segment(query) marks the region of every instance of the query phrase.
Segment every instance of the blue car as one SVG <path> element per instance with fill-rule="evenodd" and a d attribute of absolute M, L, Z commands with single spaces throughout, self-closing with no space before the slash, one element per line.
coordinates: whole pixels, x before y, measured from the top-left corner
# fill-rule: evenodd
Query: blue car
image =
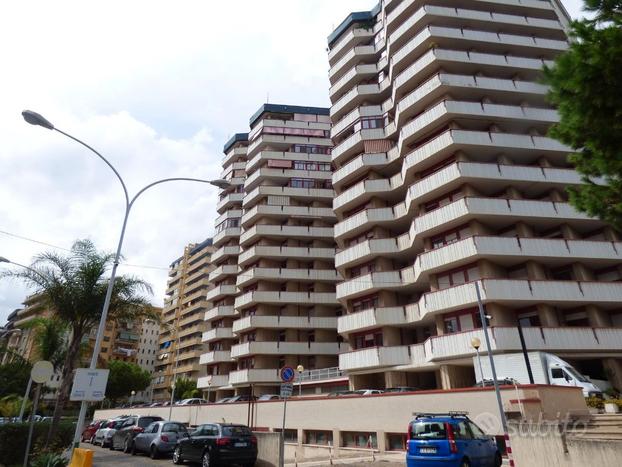
<path fill-rule="evenodd" d="M 487 435 L 463 413 L 448 413 L 446 414 L 419 414 L 409 423 L 408 434 L 406 460 L 407 467 L 436 467 L 440 466 L 453 467 L 498 467 L 502 465 L 502 457 L 493 437 Z"/>

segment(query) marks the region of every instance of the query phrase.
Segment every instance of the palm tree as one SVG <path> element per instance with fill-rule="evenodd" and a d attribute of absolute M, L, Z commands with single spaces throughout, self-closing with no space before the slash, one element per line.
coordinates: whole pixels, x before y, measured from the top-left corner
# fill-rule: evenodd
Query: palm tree
<path fill-rule="evenodd" d="M 56 434 L 62 412 L 68 400 L 73 378 L 73 374 L 80 357 L 80 348 L 84 337 L 97 327 L 100 320 L 108 283 L 108 271 L 114 259 L 114 254 L 99 252 L 90 240 L 78 240 L 73 244 L 69 253 L 64 255 L 53 252 L 46 252 L 36 256 L 29 269 L 4 273 L 4 275 L 20 278 L 35 289 L 52 312 L 52 316 L 68 326 L 69 332 L 65 356 L 62 363 L 61 380 L 52 421 L 48 435 L 48 442 Z M 139 278 L 127 276 L 117 276 L 114 284 L 108 319 L 116 321 L 126 321 L 139 320 L 143 318 L 158 319 L 144 294 L 151 294 L 152 290 L 149 284 Z"/>
<path fill-rule="evenodd" d="M 67 346 L 67 342 L 69 335 L 69 328 L 68 323 L 60 319 L 56 315 L 51 317 L 38 317 L 25 324 L 23 328 L 32 330 L 34 334 L 34 346 L 37 359 L 49 361 L 53 364 L 55 370 L 59 370 L 62 366 L 66 356 Z"/>

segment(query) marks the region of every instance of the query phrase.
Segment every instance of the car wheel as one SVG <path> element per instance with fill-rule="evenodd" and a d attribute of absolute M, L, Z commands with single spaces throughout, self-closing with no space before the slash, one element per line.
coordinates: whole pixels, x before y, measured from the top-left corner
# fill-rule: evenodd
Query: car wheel
<path fill-rule="evenodd" d="M 132 441 L 128 438 L 126 438 L 123 449 L 124 454 L 125 453 L 130 453 L 130 451 L 133 446 L 133 445 Z"/>
<path fill-rule="evenodd" d="M 179 465 L 184 463 L 181 452 L 181 447 L 177 445 L 173 453 L 173 463 Z"/>
<path fill-rule="evenodd" d="M 95 435 L 94 435 L 90 438 L 89 443 L 94 445 L 95 443 Z"/>
<path fill-rule="evenodd" d="M 154 445 L 153 445 L 150 450 L 150 458 L 153 459 L 158 459 L 159 457 L 159 452 L 156 446 Z"/>
<path fill-rule="evenodd" d="M 493 465 L 495 467 L 501 467 L 503 463 L 501 455 L 498 451 L 495 455 L 495 457 Z"/>
<path fill-rule="evenodd" d="M 471 465 L 469 459 L 465 458 L 464 458 L 461 463 L 460 466 L 463 467 L 470 467 Z"/>
<path fill-rule="evenodd" d="M 135 443 L 132 443 L 130 449 L 130 453 L 132 456 L 136 456 L 138 452 L 137 452 L 136 448 Z"/>
<path fill-rule="evenodd" d="M 202 458 L 202 467 L 208 467 L 212 466 L 210 455 L 208 451 L 205 451 Z"/>

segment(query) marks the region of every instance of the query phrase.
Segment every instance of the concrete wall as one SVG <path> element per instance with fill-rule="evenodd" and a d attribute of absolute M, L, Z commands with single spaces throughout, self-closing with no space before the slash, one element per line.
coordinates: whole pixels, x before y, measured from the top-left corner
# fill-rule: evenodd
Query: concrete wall
<path fill-rule="evenodd" d="M 258 460 L 255 467 L 279 467 L 280 449 L 280 442 L 281 438 L 280 433 L 262 432 L 254 432 L 258 440 Z"/>
<path fill-rule="evenodd" d="M 543 467 L 559 466 L 570 467 L 583 467 L 587 466 L 610 467 L 619 467 L 622 463 L 622 441 L 603 441 L 589 440 L 569 437 L 565 439 L 560 432 L 557 425 L 538 425 L 524 426 L 520 429 L 512 430 L 511 441 L 516 466 Z"/>
<path fill-rule="evenodd" d="M 496 400 L 493 388 L 465 388 L 448 391 L 423 391 L 412 393 L 329 398 L 325 397 L 293 398 L 287 402 L 286 429 L 310 430 L 372 432 L 378 435 L 378 448 L 382 450 L 387 433 L 405 433 L 413 412 L 432 412 L 467 411 L 473 419 L 485 421 L 483 428 L 490 434 L 502 434 L 498 420 Z M 580 388 L 536 385 L 525 385 L 501 390 L 505 411 L 515 418 L 520 416 L 520 405 L 525 419 L 537 420 L 541 417 L 546 420 L 553 420 L 568 415 L 587 415 L 588 411 Z M 234 403 L 230 404 L 212 404 L 197 406 L 173 407 L 172 420 L 194 425 L 209 422 L 230 422 L 247 424 L 249 419 L 249 403 Z M 281 429 L 283 410 L 283 401 L 267 401 L 253 404 L 253 427 L 268 430 Z M 96 410 L 94 418 L 111 418 L 128 412 L 157 415 L 167 419 L 169 415 L 169 408 L 155 408 Z"/>

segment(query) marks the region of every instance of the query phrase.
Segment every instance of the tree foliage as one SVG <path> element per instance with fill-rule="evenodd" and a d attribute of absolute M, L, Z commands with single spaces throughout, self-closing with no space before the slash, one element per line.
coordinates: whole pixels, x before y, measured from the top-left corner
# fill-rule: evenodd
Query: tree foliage
<path fill-rule="evenodd" d="M 136 364 L 119 360 L 112 360 L 107 364 L 110 371 L 106 389 L 106 397 L 114 402 L 119 399 L 130 395 L 132 390 L 138 392 L 146 389 L 149 385 L 151 381 L 151 376 L 149 372 L 141 368 Z"/>
<path fill-rule="evenodd" d="M 30 363 L 20 358 L 15 358 L 0 366 L 0 398 L 12 395 L 23 395 L 27 387 L 28 381 L 30 377 L 31 365 Z"/>
<path fill-rule="evenodd" d="M 577 209 L 612 224 L 617 230 L 622 230 L 622 30 L 622 0 L 585 0 L 586 9 L 594 14 L 594 19 L 572 22 L 570 33 L 572 40 L 568 51 L 560 55 L 552 66 L 545 69 L 545 81 L 550 86 L 549 99 L 558 109 L 561 121 L 550 129 L 550 135 L 573 149 L 576 153 L 569 158 L 583 177 L 584 185 L 569 189 L 570 201 Z"/>
<path fill-rule="evenodd" d="M 59 370 L 62 366 L 63 362 L 66 357 L 67 349 L 68 331 L 69 327 L 67 323 L 56 317 L 38 317 L 25 324 L 24 328 L 29 328 L 33 330 L 34 334 L 34 347 L 37 360 L 43 360 L 50 361 L 53 365 L 55 370 Z"/>
<path fill-rule="evenodd" d="M 109 281 L 108 271 L 114 259 L 114 255 L 98 251 L 90 240 L 78 240 L 73 244 L 69 253 L 45 252 L 35 258 L 29 269 L 4 272 L 3 276 L 12 276 L 23 280 L 40 294 L 45 305 L 51 309 L 54 317 L 68 325 L 70 330 L 70 337 L 62 367 L 61 382 L 48 439 L 53 439 L 60 420 L 61 414 L 67 402 L 72 384 L 73 374 L 79 359 L 82 340 L 92 329 L 96 329 L 99 323 Z M 139 278 L 127 276 L 117 276 L 114 285 L 109 310 L 108 320 L 125 321 L 140 320 L 144 318 L 157 319 L 145 295 L 151 293 L 151 287 Z"/>
<path fill-rule="evenodd" d="M 173 398 L 175 401 L 188 398 L 198 397 L 201 392 L 197 389 L 197 385 L 196 381 L 185 378 L 177 378 L 175 382 L 174 396 Z"/>

